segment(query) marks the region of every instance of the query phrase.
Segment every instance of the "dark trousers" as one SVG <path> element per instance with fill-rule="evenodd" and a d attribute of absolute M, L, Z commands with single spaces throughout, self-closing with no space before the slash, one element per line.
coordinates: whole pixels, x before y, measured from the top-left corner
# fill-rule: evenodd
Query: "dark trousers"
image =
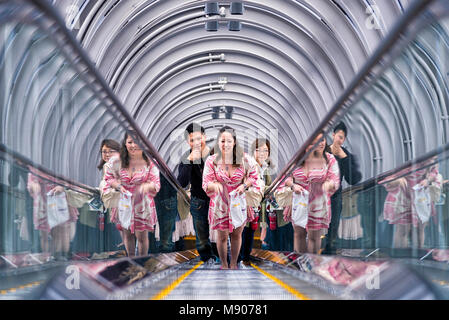
<path fill-rule="evenodd" d="M 174 244 L 172 240 L 172 235 L 175 229 L 175 226 L 177 214 L 177 197 L 176 196 L 161 200 L 155 201 L 158 220 L 159 225 L 160 235 L 159 252 L 170 252 L 174 251 Z"/>
<path fill-rule="evenodd" d="M 288 223 L 286 226 L 278 227 L 274 230 L 270 230 L 270 228 L 267 228 L 267 233 L 265 242 L 267 242 L 271 251 L 293 251 L 293 227 L 291 223 Z"/>
<path fill-rule="evenodd" d="M 336 250 L 336 244 L 342 208 L 342 197 L 340 192 L 339 194 L 331 198 L 331 220 L 326 238 L 325 244 L 325 248 L 324 252 L 332 252 Z"/>
<path fill-rule="evenodd" d="M 193 197 L 192 196 L 190 206 L 191 204 L 190 211 L 192 215 L 194 228 L 196 236 L 196 246 L 197 250 L 200 255 L 202 261 L 206 261 L 214 257 L 212 247 L 209 238 L 209 224 L 208 217 L 209 205 L 209 201 Z"/>

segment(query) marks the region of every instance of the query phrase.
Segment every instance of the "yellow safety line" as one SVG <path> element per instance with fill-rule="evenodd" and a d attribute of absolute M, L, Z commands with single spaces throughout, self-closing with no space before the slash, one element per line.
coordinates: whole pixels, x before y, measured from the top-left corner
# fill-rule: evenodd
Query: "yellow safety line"
<path fill-rule="evenodd" d="M 33 282 L 26 284 L 18 286 L 20 287 L 14 288 L 4 289 L 0 290 L 0 294 L 3 295 L 10 293 L 13 293 L 19 290 L 31 287 L 37 285 L 41 284 L 43 282 L 35 281 L 37 282 Z"/>
<path fill-rule="evenodd" d="M 163 299 L 177 286 L 187 277 L 194 271 L 202 264 L 205 262 L 201 261 L 191 269 L 169 285 L 165 288 L 159 293 L 151 298 L 149 299 L 152 300 L 161 300 Z"/>
<path fill-rule="evenodd" d="M 293 288 L 274 276 L 265 271 L 253 264 L 251 264 L 251 266 L 276 283 L 301 300 L 310 300 L 312 299 L 305 295 Z"/>

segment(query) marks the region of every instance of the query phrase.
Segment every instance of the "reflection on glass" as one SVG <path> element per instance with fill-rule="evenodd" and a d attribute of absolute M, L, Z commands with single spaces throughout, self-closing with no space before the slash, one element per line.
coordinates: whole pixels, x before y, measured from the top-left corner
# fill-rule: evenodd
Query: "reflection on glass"
<path fill-rule="evenodd" d="M 449 87 L 447 78 L 449 50 L 447 42 L 449 19 L 446 18 L 425 27 L 342 118 L 333 121 L 334 127 L 323 134 L 330 146 L 327 152 L 339 161 L 341 193 L 337 192 L 332 196 L 331 209 L 319 218 L 331 224 L 320 227 L 322 244 L 320 252 L 326 254 L 340 253 L 368 256 L 374 253 L 394 256 L 445 259 L 449 247 L 446 199 L 447 187 L 445 181 L 449 175 L 449 168 L 446 157 L 448 131 L 447 120 L 448 109 L 443 96 Z M 313 171 L 324 167 L 314 164 L 308 169 L 306 165 L 313 157 L 313 151 L 306 157 L 302 157 L 301 162 L 274 192 L 278 203 L 283 207 L 286 218 L 291 220 L 291 213 L 300 208 L 293 206 L 293 195 L 314 189 L 316 185 Z M 300 239 L 295 241 L 295 251 L 304 252 L 304 239 L 315 241 L 313 226 L 316 222 L 314 191 L 308 195 L 307 228 L 302 231 Z M 316 137 L 313 145 L 314 151 L 324 147 L 325 142 Z M 346 130 L 337 130 L 341 120 L 346 126 Z M 318 252 L 308 246 L 307 252 Z M 347 177 L 341 174 L 345 170 L 349 171 Z"/>
<path fill-rule="evenodd" d="M 8 176 L 9 185 L 2 184 L 2 237 L 1 253 L 3 261 L 8 263 L 3 267 L 19 267 L 47 262 L 55 259 L 64 261 L 69 259 L 70 246 L 75 236 L 76 225 L 79 217 L 79 209 L 94 198 L 92 191 L 75 186 L 25 163 L 21 160 L 13 159 L 10 154 L 4 153 L 6 147 L 2 147 L 1 156 L 2 160 L 2 175 L 9 171 Z"/>
<path fill-rule="evenodd" d="M 1 206 L 0 229 L 0 268 L 19 267 L 24 265 L 23 259 L 38 263 L 44 263 L 48 261 L 73 259 L 82 260 L 124 256 L 126 248 L 130 255 L 161 251 L 166 252 L 175 250 L 174 242 L 184 235 L 177 214 L 178 198 L 185 200 L 159 170 L 155 159 L 151 158 L 147 166 L 142 162 L 150 153 L 140 148 L 144 145 L 141 140 L 123 141 L 124 133 L 130 130 L 130 124 L 123 120 L 123 116 L 111 113 L 97 93 L 98 85 L 92 76 L 86 76 L 82 65 L 72 65 L 60 46 L 55 45 L 51 37 L 34 25 L 9 23 L 0 25 L 0 50 L 2 54 L 0 64 L 0 82 L 4 92 L 0 114 L 1 128 L 0 136 L 1 150 L 10 150 L 27 161 L 21 163 L 12 159 L 9 151 L 4 151 L 0 159 Z M 133 211 L 132 223 L 126 230 L 119 219 L 119 202 L 105 200 L 106 189 L 116 189 L 117 185 L 110 186 L 114 179 L 124 187 L 121 191 L 131 192 Z M 123 165 L 117 177 L 107 170 L 120 162 L 120 158 L 124 151 L 129 151 L 129 163 Z"/>
<path fill-rule="evenodd" d="M 318 253 L 321 248 L 321 238 L 326 234 L 329 227 L 331 214 L 331 196 L 339 189 L 340 183 L 340 172 L 338 163 L 335 158 L 330 152 L 322 133 L 306 148 L 306 152 L 310 152 L 308 156 L 301 164 L 298 168 L 293 171 L 292 176 L 287 178 L 278 188 L 276 195 L 278 203 L 283 201 L 284 211 L 284 219 L 292 222 L 294 229 L 294 251 L 302 253 L 308 252 L 313 253 Z M 291 201 L 285 203 L 279 195 L 280 194 L 291 193 Z"/>
<path fill-rule="evenodd" d="M 440 198 L 442 186 L 442 177 L 438 170 L 438 164 L 434 164 L 430 166 L 417 169 L 410 167 L 400 171 L 396 174 L 397 178 L 393 176 L 379 182 L 383 185 L 388 193 L 384 203 L 383 218 L 391 225 L 395 226 L 393 245 L 396 248 L 402 248 L 413 247 L 422 248 L 424 245 L 424 231 L 428 224 L 430 219 L 436 217 L 435 201 Z"/>
<path fill-rule="evenodd" d="M 377 247 L 393 256 L 402 257 L 425 257 L 429 250 L 448 246 L 443 209 L 445 194 L 444 180 L 448 173 L 448 167 L 445 157 L 447 129 L 443 115 L 447 113 L 447 108 L 443 102 L 435 98 L 439 91 L 447 89 L 447 79 L 441 75 L 447 68 L 446 58 L 449 52 L 446 41 L 448 19 L 444 19 L 423 29 L 372 87 L 343 118 L 350 129 L 349 148 L 359 150 L 360 164 L 365 181 L 360 188 L 349 189 L 344 193 L 342 218 L 339 227 L 339 248 L 348 249 L 354 248 L 367 249 L 365 253 L 373 252 Z M 425 155 L 440 148 L 435 157 Z"/>
<path fill-rule="evenodd" d="M 69 256 L 70 242 L 74 239 L 76 223 L 79 213 L 76 206 L 74 206 L 74 202 L 80 202 L 79 193 L 75 192 L 66 193 L 63 187 L 51 182 L 52 178 L 48 176 L 36 169 L 29 167 L 29 171 L 27 185 L 27 189 L 33 199 L 33 223 L 34 229 L 39 231 L 41 249 L 43 253 L 47 253 L 51 252 L 53 257 L 59 259 L 68 260 Z M 50 236 L 52 248 L 50 251 L 49 238 Z M 81 204 L 87 200 L 83 201 L 81 200 Z"/>
<path fill-rule="evenodd" d="M 104 181 L 105 181 L 102 191 L 103 197 L 106 197 L 112 201 L 111 197 L 118 199 L 117 207 L 111 206 L 111 221 L 119 224 L 123 231 L 123 238 L 128 256 L 134 256 L 136 241 L 140 256 L 148 253 L 149 246 L 148 231 L 154 232 L 155 226 L 157 222 L 157 215 L 154 200 L 155 195 L 159 192 L 161 186 L 158 169 L 153 162 L 149 160 L 142 150 L 134 141 L 130 135 L 126 132 L 121 149 L 120 157 L 112 157 L 105 165 Z"/>

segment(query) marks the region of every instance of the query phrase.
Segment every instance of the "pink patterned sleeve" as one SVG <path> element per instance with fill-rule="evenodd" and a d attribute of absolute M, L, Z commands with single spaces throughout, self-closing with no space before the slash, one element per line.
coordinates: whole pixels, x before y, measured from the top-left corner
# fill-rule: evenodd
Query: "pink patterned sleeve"
<path fill-rule="evenodd" d="M 37 178 L 34 174 L 30 173 L 28 173 L 27 188 L 28 191 L 33 198 L 35 195 L 34 191 L 32 187 L 33 184 L 38 184 L 39 186 L 39 182 Z"/>
<path fill-rule="evenodd" d="M 400 188 L 400 186 L 401 185 L 397 184 L 391 182 L 396 182 L 396 180 L 389 182 L 384 184 L 384 186 L 387 192 L 394 192 Z"/>
<path fill-rule="evenodd" d="M 287 182 L 292 181 L 293 181 L 293 178 L 291 177 L 286 178 L 281 184 L 280 183 L 277 189 L 280 190 L 285 187 L 286 187 Z M 281 180 L 284 179 L 284 175 L 281 179 Z"/>
<path fill-rule="evenodd" d="M 105 194 L 109 193 L 112 189 L 112 183 L 117 182 L 119 182 L 119 174 L 118 170 L 120 163 L 120 158 L 118 157 L 112 157 L 104 166 L 103 168 L 104 172 L 103 180 L 104 180 L 103 186 L 103 190 L 100 191 L 104 194 Z"/>
<path fill-rule="evenodd" d="M 214 192 L 208 192 L 208 186 L 212 183 L 217 182 L 217 180 L 215 174 L 214 164 L 213 162 L 215 158 L 214 156 L 209 156 L 206 161 L 204 167 L 203 174 L 202 187 L 203 189 L 206 193 L 208 197 L 212 197 L 214 196 Z"/>
<path fill-rule="evenodd" d="M 150 176 L 150 182 L 152 182 L 155 184 L 156 190 L 154 193 L 152 191 L 150 194 L 151 197 L 155 197 L 158 192 L 159 192 L 161 187 L 160 180 L 160 174 L 159 170 L 155 164 L 153 163 L 151 163 Z"/>
<path fill-rule="evenodd" d="M 296 183 L 296 181 L 294 179 L 294 177 L 298 175 L 298 172 L 303 168 L 301 167 L 297 167 L 278 187 L 277 190 L 281 191 L 285 187 L 288 182 L 291 182 Z M 281 180 L 284 179 L 285 176 L 283 176 Z"/>
<path fill-rule="evenodd" d="M 250 161 L 249 157 L 245 156 L 244 162 L 245 160 L 248 166 L 248 172 L 246 172 L 246 182 L 259 191 L 264 191 L 263 190 L 263 188 L 261 189 L 261 183 L 264 183 L 259 181 L 260 177 L 258 173 L 257 164 L 256 166 L 255 161 Z"/>
<path fill-rule="evenodd" d="M 340 175 L 338 163 L 334 156 L 329 154 L 328 155 L 329 162 L 327 175 L 326 177 L 326 181 L 331 181 L 334 183 L 335 187 L 335 191 L 330 193 L 331 196 L 334 193 L 339 189 L 340 185 Z"/>

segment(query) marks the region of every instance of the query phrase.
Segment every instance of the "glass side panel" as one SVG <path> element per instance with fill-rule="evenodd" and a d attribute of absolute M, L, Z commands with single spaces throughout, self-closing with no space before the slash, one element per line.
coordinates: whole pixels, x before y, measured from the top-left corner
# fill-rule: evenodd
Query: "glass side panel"
<path fill-rule="evenodd" d="M 274 193 L 276 200 L 284 209 L 277 213 L 288 221 L 295 221 L 293 241 L 294 250 L 299 252 L 360 254 L 364 256 L 374 252 L 384 252 L 388 255 L 406 257 L 423 257 L 432 249 L 448 249 L 446 196 L 449 165 L 446 156 L 448 141 L 448 108 L 447 104 L 449 56 L 449 19 L 445 18 L 425 27 L 373 84 L 338 121 L 333 119 L 335 126 L 328 132 L 322 132 L 305 151 L 307 156 L 279 186 Z M 300 210 L 299 203 L 306 203 L 306 210 Z M 341 128 L 340 121 L 346 125 Z"/>
<path fill-rule="evenodd" d="M 184 235 L 179 230 L 174 235 L 177 219 L 177 191 L 160 171 L 146 150 L 146 161 L 140 162 L 143 142 L 132 139 L 125 145 L 125 127 L 131 127 L 111 113 L 95 93 L 99 85 L 79 67 L 72 65 L 60 49 L 49 36 L 33 25 L 9 23 L 0 25 L 0 104 L 0 181 L 1 191 L 0 244 L 0 267 L 11 268 L 55 260 L 80 259 L 98 259 L 125 255 L 125 243 L 132 254 L 174 250 L 174 242 Z M 147 235 L 147 240 L 136 241 L 133 235 L 127 243 L 120 221 L 118 208 L 120 193 L 114 191 L 119 181 L 127 191 L 132 193 L 133 208 L 143 208 L 140 219 L 132 219 L 131 224 L 128 228 Z M 57 208 L 61 214 L 54 218 L 50 208 Z M 132 160 L 127 166 L 125 158 L 137 157 L 137 163 Z M 102 167 L 109 159 L 110 167 Z M 105 194 L 110 194 L 109 200 L 105 200 Z"/>

